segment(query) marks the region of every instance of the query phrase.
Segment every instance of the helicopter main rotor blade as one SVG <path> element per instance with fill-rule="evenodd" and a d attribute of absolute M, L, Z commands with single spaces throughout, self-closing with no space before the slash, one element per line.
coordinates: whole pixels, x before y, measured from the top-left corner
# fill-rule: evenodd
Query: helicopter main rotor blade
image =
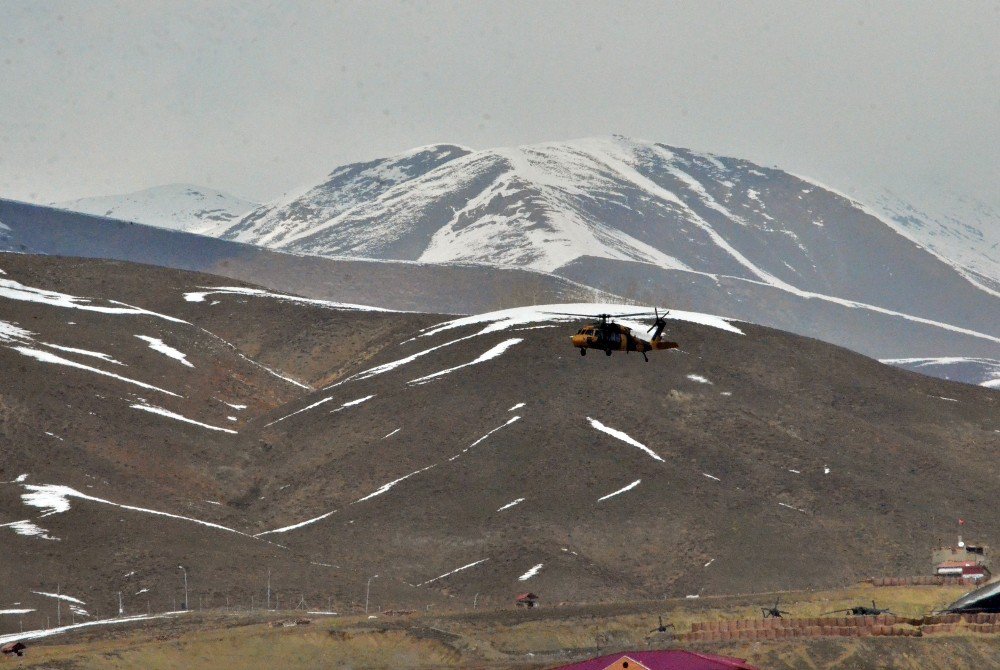
<path fill-rule="evenodd" d="M 544 313 L 562 316 L 578 317 L 583 318 L 625 318 L 649 316 L 654 316 L 654 313 L 649 312 L 637 313 L 617 313 L 613 314 L 607 313 L 602 313 L 598 314 L 592 313 L 587 314 L 579 313 L 551 312 L 544 312 Z"/>

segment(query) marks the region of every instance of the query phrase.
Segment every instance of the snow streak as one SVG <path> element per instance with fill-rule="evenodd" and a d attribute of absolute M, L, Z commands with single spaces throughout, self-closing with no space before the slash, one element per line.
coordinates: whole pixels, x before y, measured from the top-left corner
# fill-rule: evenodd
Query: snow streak
<path fill-rule="evenodd" d="M 138 403 L 130 405 L 131 408 L 141 410 L 191 424 L 208 429 L 237 435 L 237 431 L 231 429 L 209 425 L 183 416 L 160 407 Z"/>
<path fill-rule="evenodd" d="M 186 521 L 239 535 L 250 537 L 246 533 L 224 526 L 210 522 L 161 511 L 129 505 L 121 504 L 105 499 L 85 494 L 67 486 L 46 484 L 42 485 L 23 484 L 27 493 L 22 494 L 22 501 L 26 505 L 48 510 L 41 516 L 47 516 L 68 511 L 70 507 L 69 498 L 76 498 L 129 510 Z"/>
<path fill-rule="evenodd" d="M 447 577 L 456 573 L 467 569 L 488 561 L 490 558 L 485 558 L 480 560 L 473 562 L 441 575 L 416 585 L 417 586 L 424 586 Z"/>
<path fill-rule="evenodd" d="M 180 611 L 156 615 L 140 615 L 105 619 L 54 628 L 34 630 L 0 636 L 0 644 L 5 644 L 9 642 L 41 638 L 60 634 L 64 632 L 87 627 L 108 625 L 164 618 L 173 618 L 186 612 Z"/>
<path fill-rule="evenodd" d="M 640 484 L 641 479 L 637 479 L 637 480 L 618 490 L 604 496 L 598 499 L 597 502 L 603 501 L 628 491 L 634 488 Z"/>
<path fill-rule="evenodd" d="M 274 293 L 262 290 L 243 287 L 221 286 L 219 287 L 201 287 L 208 289 L 204 291 L 184 293 L 184 299 L 189 302 L 204 302 L 206 296 L 227 294 L 260 297 L 265 297 L 288 301 L 300 304 L 313 305 L 334 309 L 343 310 L 382 312 L 399 312 L 395 310 L 365 305 L 334 302 L 325 300 L 313 299 L 287 294 Z"/>
<path fill-rule="evenodd" d="M 525 573 L 518 578 L 519 581 L 526 581 L 536 575 L 540 571 L 544 564 L 540 563 L 531 568 Z"/>
<path fill-rule="evenodd" d="M 517 505 L 527 499 L 522 497 L 517 499 L 502 506 L 495 511 L 499 512 L 508 509 Z"/>
<path fill-rule="evenodd" d="M 287 526 L 255 534 L 254 537 L 259 537 L 264 535 L 288 532 L 317 522 L 329 517 L 337 512 L 339 510 L 333 510 L 331 511 L 311 519 Z"/>
<path fill-rule="evenodd" d="M 334 399 L 334 396 L 329 396 L 300 409 L 279 418 L 265 425 L 265 428 L 285 420 L 291 417 L 309 410 L 324 404 Z M 374 397 L 375 393 L 367 396 L 343 403 L 341 406 L 334 410 L 334 412 L 360 404 Z"/>
<path fill-rule="evenodd" d="M 0 297 L 8 298 L 13 300 L 37 303 L 53 306 L 108 314 L 125 315 L 139 315 L 152 316 L 177 323 L 190 324 L 184 320 L 140 308 L 117 301 L 109 300 L 110 304 L 121 305 L 120 307 L 108 307 L 91 304 L 91 299 L 27 286 L 13 280 L 0 279 Z"/>
<path fill-rule="evenodd" d="M 522 417 L 518 416 L 514 416 L 505 423 L 493 429 L 476 440 L 474 442 L 457 454 L 449 458 L 450 462 L 455 460 L 488 438 L 489 436 L 505 427 L 517 422 Z"/>
<path fill-rule="evenodd" d="M 48 531 L 40 527 L 29 520 L 24 520 L 0 524 L 0 528 L 5 527 L 11 528 L 16 534 L 24 536 L 31 536 L 46 540 L 59 541 L 59 538 L 48 535 Z"/>
<path fill-rule="evenodd" d="M 24 355 L 45 363 L 57 364 L 84 370 L 123 381 L 130 384 L 176 397 L 182 397 L 175 393 L 137 380 L 122 376 L 79 363 L 45 351 L 29 347 L 17 346 L 11 348 Z"/>
<path fill-rule="evenodd" d="M 467 363 L 433 373 L 426 376 L 411 380 L 408 384 L 421 384 L 463 368 L 475 365 L 490 360 L 499 356 L 511 347 L 523 341 L 523 338 L 511 338 L 496 345 L 472 361 Z"/>
<path fill-rule="evenodd" d="M 126 365 L 107 354 L 76 348 L 44 342 L 42 344 L 47 347 L 66 352 L 97 358 L 106 362 L 122 366 Z"/>
<path fill-rule="evenodd" d="M 187 355 L 166 344 L 160 339 L 143 335 L 135 335 L 135 337 L 146 342 L 150 349 L 176 360 L 188 367 L 193 368 L 194 366 L 187 359 Z"/>
<path fill-rule="evenodd" d="M 643 451 L 657 461 L 664 462 L 664 459 L 649 448 L 625 433 L 607 426 L 595 419 L 588 417 L 586 418 L 594 428 Z"/>
<path fill-rule="evenodd" d="M 356 504 L 370 499 L 385 493 L 397 484 L 415 475 L 435 467 L 438 464 L 433 464 L 410 473 L 383 485 L 375 491 L 355 501 L 350 504 Z"/>

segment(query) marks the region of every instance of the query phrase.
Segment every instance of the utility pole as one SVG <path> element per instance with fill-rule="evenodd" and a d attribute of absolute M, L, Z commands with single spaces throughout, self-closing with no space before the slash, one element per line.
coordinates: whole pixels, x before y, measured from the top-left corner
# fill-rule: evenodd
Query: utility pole
<path fill-rule="evenodd" d="M 118 617 L 124 616 L 124 611 L 121 590 L 118 593 L 118 605 L 119 603 L 118 612 Z"/>
<path fill-rule="evenodd" d="M 268 569 L 267 584 L 267 609 L 271 609 L 271 569 Z"/>
<path fill-rule="evenodd" d="M 479 593 L 476 593 L 474 599 L 474 609 L 478 609 L 477 608 L 478 597 Z"/>
<path fill-rule="evenodd" d="M 369 611 L 369 603 L 370 587 L 371 581 L 379 576 L 377 573 L 368 579 L 366 587 L 365 610 L 365 614 L 367 615 Z"/>
<path fill-rule="evenodd" d="M 57 583 L 57 627 L 61 626 L 61 585 Z"/>
<path fill-rule="evenodd" d="M 187 571 L 182 565 L 177 566 L 183 571 L 184 579 L 184 600 L 183 604 L 182 609 L 187 610 L 189 609 L 188 602 L 188 588 Z"/>

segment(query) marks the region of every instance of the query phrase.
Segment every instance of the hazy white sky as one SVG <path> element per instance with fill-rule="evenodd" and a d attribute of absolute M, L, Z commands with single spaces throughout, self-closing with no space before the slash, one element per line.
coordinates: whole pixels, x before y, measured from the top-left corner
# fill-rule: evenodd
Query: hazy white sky
<path fill-rule="evenodd" d="M 850 192 L 888 186 L 916 199 L 933 200 L 942 188 L 1000 207 L 1000 2 L 781 2 L 394 2 L 60 1 L 0 0 L 0 196 L 43 202 L 120 192 L 171 182 L 191 182 L 262 201 L 316 181 L 340 164 L 436 142 L 453 142 L 479 148 L 616 133 L 747 158 L 808 175 Z"/>

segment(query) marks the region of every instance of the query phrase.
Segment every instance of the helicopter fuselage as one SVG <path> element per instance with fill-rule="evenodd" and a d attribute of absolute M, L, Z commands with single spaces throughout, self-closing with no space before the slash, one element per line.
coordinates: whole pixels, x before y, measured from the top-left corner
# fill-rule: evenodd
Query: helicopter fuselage
<path fill-rule="evenodd" d="M 654 350 L 677 348 L 677 343 L 656 339 L 649 341 L 640 338 L 633 334 L 630 328 L 611 322 L 604 324 L 594 324 L 585 326 L 571 338 L 573 346 L 581 349 L 581 354 L 585 354 L 587 349 L 594 349 L 603 350 L 608 356 L 613 351 L 637 352 L 643 353 Z"/>

